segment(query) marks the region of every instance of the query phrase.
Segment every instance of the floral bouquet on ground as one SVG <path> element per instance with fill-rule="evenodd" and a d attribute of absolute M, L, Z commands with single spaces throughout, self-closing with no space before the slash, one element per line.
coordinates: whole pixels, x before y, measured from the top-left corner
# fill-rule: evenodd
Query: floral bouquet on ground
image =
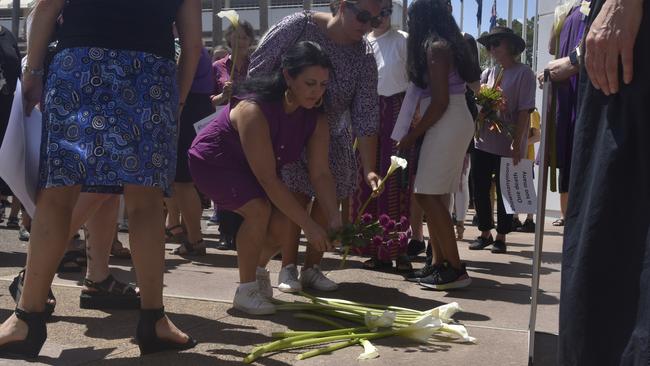
<path fill-rule="evenodd" d="M 480 138 L 480 132 L 485 124 L 487 124 L 490 131 L 496 130 L 500 133 L 507 133 L 510 137 L 512 135 L 507 126 L 503 124 L 499 116 L 499 112 L 504 111 L 506 107 L 507 100 L 503 93 L 502 89 L 498 86 L 492 87 L 486 85 L 482 85 L 476 97 L 476 103 L 481 108 L 476 122 L 476 138 Z"/>

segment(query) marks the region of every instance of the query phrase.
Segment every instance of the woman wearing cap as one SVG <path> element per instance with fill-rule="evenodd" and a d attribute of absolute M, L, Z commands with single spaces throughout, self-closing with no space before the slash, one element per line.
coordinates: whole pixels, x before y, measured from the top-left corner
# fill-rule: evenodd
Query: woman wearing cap
<path fill-rule="evenodd" d="M 527 153 L 527 135 L 529 128 L 529 115 L 535 107 L 535 75 L 530 67 L 519 62 L 519 55 L 527 48 L 524 40 L 507 27 L 495 27 L 490 33 L 478 39 L 479 43 L 486 47 L 496 65 L 484 71 L 481 77 L 481 83 L 502 88 L 506 101 L 506 109 L 500 112 L 501 121 L 506 128 L 501 132 L 484 123 L 475 142 L 475 150 L 472 157 L 475 203 L 481 235 L 468 247 L 473 250 L 480 250 L 492 244 L 492 253 L 506 253 L 506 236 L 512 229 L 512 215 L 506 213 L 502 200 L 501 191 L 498 183 L 501 157 L 511 157 L 516 165 Z M 491 231 L 494 227 L 492 205 L 489 193 L 493 174 L 497 183 L 497 229 L 496 241 L 492 236 Z"/>

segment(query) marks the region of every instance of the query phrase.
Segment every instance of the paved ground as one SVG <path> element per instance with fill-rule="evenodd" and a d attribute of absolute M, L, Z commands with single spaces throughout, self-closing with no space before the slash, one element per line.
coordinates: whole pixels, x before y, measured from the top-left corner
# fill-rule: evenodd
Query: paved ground
<path fill-rule="evenodd" d="M 238 280 L 235 252 L 209 248 L 207 256 L 195 261 L 170 254 L 175 245 L 167 244 L 165 287 L 165 304 L 168 314 L 178 326 L 194 336 L 200 343 L 197 348 L 180 354 L 168 353 L 141 357 L 133 339 L 138 313 L 133 311 L 89 311 L 79 309 L 78 304 L 80 274 L 57 275 L 53 289 L 58 301 L 54 316 L 48 327 L 49 337 L 38 359 L 28 364 L 87 365 L 238 365 L 254 345 L 270 341 L 270 333 L 288 329 L 303 330 L 319 328 L 315 324 L 294 319 L 291 314 L 284 313 L 263 317 L 251 317 L 232 309 L 230 305 Z M 526 365 L 533 238 L 532 234 L 515 233 L 509 236 L 509 254 L 495 255 L 486 250 L 477 252 L 467 250 L 468 240 L 479 234 L 475 226 L 467 226 L 464 241 L 459 242 L 460 253 L 474 281 L 469 288 L 448 293 L 424 290 L 393 272 L 374 272 L 361 269 L 363 258 L 351 257 L 345 270 L 338 270 L 339 258 L 336 254 L 328 254 L 322 265 L 330 277 L 341 283 L 341 290 L 327 296 L 374 303 L 386 303 L 423 310 L 454 301 L 458 301 L 465 311 L 454 317 L 466 325 L 471 335 L 478 339 L 478 344 L 436 343 L 417 345 L 395 338 L 376 342 L 381 356 L 373 361 L 355 361 L 362 348 L 353 347 L 300 362 L 294 360 L 296 353 L 281 353 L 260 359 L 257 363 L 265 366 L 350 364 L 385 365 L 400 363 L 411 365 Z M 554 365 L 558 323 L 561 247 L 562 233 L 547 221 L 537 322 L 536 365 Z M 5 319 L 15 305 L 8 293 L 8 284 L 25 262 L 26 244 L 17 240 L 17 230 L 8 230 L 0 223 L 0 319 Z M 122 280 L 136 281 L 130 261 L 111 259 L 113 274 Z M 217 243 L 216 227 L 205 228 L 209 245 Z M 272 261 L 270 267 L 274 286 L 280 267 L 280 261 Z M 19 365 L 23 362 L 0 360 L 0 365 Z M 283 299 L 292 299 L 289 295 L 279 295 L 276 289 L 276 295 Z M 120 234 L 121 239 L 127 241 L 127 234 Z M 414 266 L 422 266 L 423 257 Z"/>

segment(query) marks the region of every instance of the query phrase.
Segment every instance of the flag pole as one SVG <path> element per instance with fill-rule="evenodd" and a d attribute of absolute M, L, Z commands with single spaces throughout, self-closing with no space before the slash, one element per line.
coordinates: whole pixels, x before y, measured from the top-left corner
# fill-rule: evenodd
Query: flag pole
<path fill-rule="evenodd" d="M 463 31 L 464 15 L 464 1 L 462 0 L 459 2 L 461 3 L 460 12 L 460 28 L 461 32 Z"/>
<path fill-rule="evenodd" d="M 524 13 L 522 27 L 522 37 L 526 43 L 527 47 L 527 48 L 532 45 L 528 45 L 527 38 L 528 33 L 527 30 L 528 18 L 527 20 L 528 10 L 528 0 L 524 0 Z M 521 62 L 525 64 L 527 61 L 527 50 L 526 50 L 522 53 L 521 58 L 522 56 Z"/>
<path fill-rule="evenodd" d="M 507 27 L 512 28 L 512 23 L 513 9 L 513 5 L 512 0 L 508 0 L 508 14 L 507 23 Z"/>

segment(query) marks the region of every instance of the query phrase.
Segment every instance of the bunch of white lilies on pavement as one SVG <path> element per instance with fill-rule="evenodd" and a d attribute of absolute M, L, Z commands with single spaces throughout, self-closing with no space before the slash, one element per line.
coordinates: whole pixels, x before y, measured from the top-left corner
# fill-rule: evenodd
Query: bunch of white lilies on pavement
<path fill-rule="evenodd" d="M 274 353 L 289 349 L 314 348 L 298 355 L 296 359 L 301 360 L 354 345 L 362 345 L 364 350 L 359 359 L 375 358 L 379 356 L 377 349 L 372 345 L 371 340 L 395 336 L 404 337 L 419 343 L 428 343 L 433 336 L 442 341 L 454 341 L 459 339 L 463 342 L 474 343 L 475 339 L 469 336 L 465 326 L 454 323 L 451 316 L 462 309 L 455 302 L 424 311 L 399 307 L 358 303 L 344 300 L 314 297 L 304 293 L 299 293 L 311 301 L 307 302 L 298 301 L 290 302 L 275 300 L 277 310 L 300 312 L 294 315 L 299 318 L 313 320 L 335 328 L 327 331 L 289 331 L 271 334 L 277 340 L 254 348 L 244 361 L 250 363 L 267 353 Z M 361 325 L 357 327 L 346 327 L 339 323 L 328 318 L 333 317 Z"/>

